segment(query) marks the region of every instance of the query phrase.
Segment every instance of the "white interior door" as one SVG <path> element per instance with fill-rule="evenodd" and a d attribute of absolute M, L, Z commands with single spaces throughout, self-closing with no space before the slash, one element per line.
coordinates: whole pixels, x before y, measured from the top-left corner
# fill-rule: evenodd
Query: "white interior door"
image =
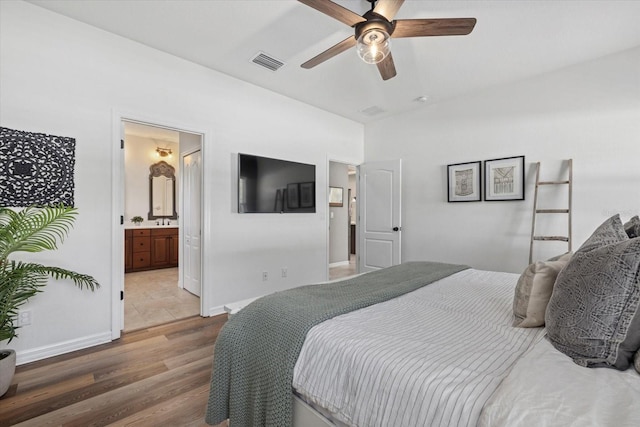
<path fill-rule="evenodd" d="M 358 208 L 360 213 L 359 230 L 359 272 L 376 270 L 401 263 L 401 159 L 388 161 L 366 163 L 359 166 Z"/>
<path fill-rule="evenodd" d="M 202 160 L 200 151 L 196 151 L 183 157 L 182 165 L 183 177 L 183 204 L 182 227 L 184 236 L 183 241 L 183 248 L 182 281 L 184 289 L 195 295 L 200 296 L 201 292 L 201 168 Z"/>

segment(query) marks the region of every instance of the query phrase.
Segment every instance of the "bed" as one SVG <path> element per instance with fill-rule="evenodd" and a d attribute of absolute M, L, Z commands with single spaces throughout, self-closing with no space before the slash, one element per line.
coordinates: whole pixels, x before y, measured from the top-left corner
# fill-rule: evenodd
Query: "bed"
<path fill-rule="evenodd" d="M 625 307 L 615 302 L 618 318 L 611 342 L 616 344 L 614 355 L 607 353 L 613 344 L 599 338 L 595 356 L 577 356 L 566 349 L 561 337 L 568 332 L 550 317 L 548 327 L 513 327 L 515 305 L 524 275 L 479 270 L 459 265 L 425 262 L 407 263 L 339 282 L 296 288 L 259 299 L 232 317 L 222 330 L 215 349 L 214 366 L 206 422 L 214 425 L 228 418 L 231 426 L 424 426 L 640 426 L 640 372 L 629 366 L 640 345 L 640 313 L 640 240 L 625 234 L 610 238 L 610 228 L 625 230 L 618 217 L 605 227 L 606 240 L 590 238 L 571 258 L 547 263 L 559 267 L 550 280 L 556 284 L 580 275 L 573 270 L 589 265 L 609 278 L 613 275 L 603 264 L 594 264 L 593 252 L 605 247 L 609 258 L 614 257 L 614 272 L 625 271 L 624 277 L 629 283 Z M 562 310 L 563 290 L 579 301 L 574 290 L 561 288 L 550 298 L 548 312 Z M 608 364 L 618 369 L 589 369 L 584 366 L 604 366 Z M 602 284 L 601 273 L 589 273 Z M 602 225 L 593 235 L 602 236 Z M 579 286 L 588 288 L 583 279 Z"/>

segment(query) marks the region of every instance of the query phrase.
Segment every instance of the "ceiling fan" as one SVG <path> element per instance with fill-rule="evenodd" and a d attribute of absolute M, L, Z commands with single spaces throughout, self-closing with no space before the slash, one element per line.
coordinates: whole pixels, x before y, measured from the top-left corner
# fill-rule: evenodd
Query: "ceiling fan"
<path fill-rule="evenodd" d="M 302 68 L 309 69 L 356 45 L 358 54 L 367 63 L 376 64 L 384 81 L 396 76 L 396 70 L 390 50 L 389 38 L 398 38 L 432 36 L 467 35 L 474 29 L 476 18 L 426 19 L 406 19 L 392 20 L 405 0 L 368 0 L 371 4 L 371 9 L 361 16 L 329 0 L 297 0 L 302 3 L 346 24 L 355 29 L 355 34 L 340 42 L 301 65 Z"/>

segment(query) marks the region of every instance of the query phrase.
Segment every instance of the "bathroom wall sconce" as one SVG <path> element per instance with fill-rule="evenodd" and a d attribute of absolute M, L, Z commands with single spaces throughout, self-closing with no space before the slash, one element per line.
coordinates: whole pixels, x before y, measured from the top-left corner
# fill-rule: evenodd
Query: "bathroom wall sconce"
<path fill-rule="evenodd" d="M 157 147 L 156 150 L 156 155 L 160 157 L 172 157 L 172 150 L 168 148 L 163 148 Z"/>

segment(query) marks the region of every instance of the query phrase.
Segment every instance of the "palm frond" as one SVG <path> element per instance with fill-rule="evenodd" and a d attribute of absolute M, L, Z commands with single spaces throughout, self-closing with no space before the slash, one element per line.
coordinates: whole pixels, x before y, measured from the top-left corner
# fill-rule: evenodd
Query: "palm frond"
<path fill-rule="evenodd" d="M 78 288 L 87 288 L 94 290 L 101 285 L 91 276 L 56 267 L 45 266 L 40 264 L 11 261 L 3 266 L 0 270 L 0 341 L 7 340 L 11 341 L 13 337 L 17 336 L 14 321 L 18 314 L 18 308 L 43 289 L 48 283 L 48 276 L 57 279 L 71 279 Z"/>
<path fill-rule="evenodd" d="M 27 271 L 46 276 L 49 276 L 56 280 L 65 279 L 69 279 L 73 281 L 75 285 L 82 289 L 85 287 L 93 291 L 101 285 L 90 275 L 83 274 L 57 267 L 44 266 L 44 265 L 32 263 L 18 263 L 18 268 Z"/>
<path fill-rule="evenodd" d="M 17 327 L 14 323 L 18 313 L 18 308 L 37 293 L 42 291 L 42 289 L 47 283 L 47 274 L 40 271 L 29 269 L 27 265 L 13 261 L 3 265 L 0 271 L 0 342 L 6 339 L 10 342 L 12 338 L 16 336 L 16 331 Z"/>
<path fill-rule="evenodd" d="M 20 262 L 8 259 L 9 255 L 15 252 L 36 252 L 57 249 L 57 245 L 64 240 L 72 226 L 78 211 L 74 208 L 60 205 L 51 207 L 30 207 L 17 211 L 8 208 L 0 207 L 0 342 L 7 340 L 10 342 L 17 334 L 16 320 L 18 313 L 18 309 L 47 285 L 50 277 L 54 279 L 70 279 L 81 289 L 86 288 L 94 290 L 100 286 L 92 276 L 57 267 L 52 267 L 30 262 Z"/>
<path fill-rule="evenodd" d="M 0 259 L 6 259 L 11 253 L 20 251 L 27 252 L 36 252 L 57 249 L 58 242 L 62 242 L 71 228 L 77 214 L 76 208 L 60 205 L 59 206 L 39 208 L 33 207 L 28 207 L 16 212 L 8 208 L 0 208 Z"/>

